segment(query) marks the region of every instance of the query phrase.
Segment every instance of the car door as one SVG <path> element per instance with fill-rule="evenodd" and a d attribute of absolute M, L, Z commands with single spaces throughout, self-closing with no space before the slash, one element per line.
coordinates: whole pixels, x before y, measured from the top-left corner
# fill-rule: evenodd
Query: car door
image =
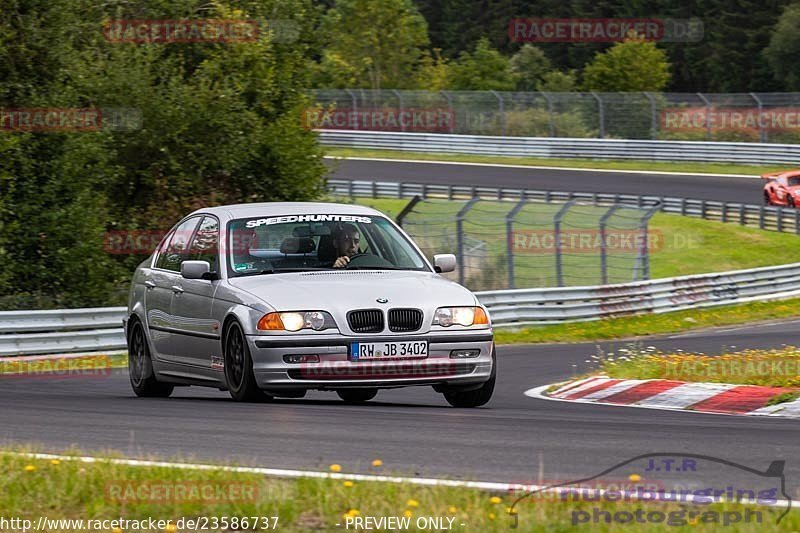
<path fill-rule="evenodd" d="M 180 341 L 175 347 L 177 357 L 180 361 L 198 366 L 205 371 L 203 374 L 213 378 L 221 378 L 222 364 L 219 347 L 221 322 L 212 315 L 212 305 L 215 292 L 219 283 L 215 280 L 181 278 L 176 284 L 181 289 L 174 293 L 172 305 L 176 331 L 180 336 Z M 220 225 L 218 220 L 215 216 L 206 215 L 198 227 L 189 246 L 188 255 L 183 259 L 208 261 L 212 272 L 219 272 L 218 250 Z"/>
<path fill-rule="evenodd" d="M 173 297 L 180 287 L 180 265 L 188 250 L 188 246 L 195 229 L 200 221 L 200 217 L 191 217 L 178 225 L 162 246 L 145 281 L 145 306 L 150 337 L 158 358 L 167 361 L 175 361 L 177 356 L 176 348 L 180 343 L 176 336 L 176 323 L 173 313 Z"/>

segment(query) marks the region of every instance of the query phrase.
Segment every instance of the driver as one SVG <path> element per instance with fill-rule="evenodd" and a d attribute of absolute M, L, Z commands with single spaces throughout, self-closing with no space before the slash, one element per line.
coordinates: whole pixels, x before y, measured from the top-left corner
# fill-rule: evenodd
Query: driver
<path fill-rule="evenodd" d="M 357 227 L 349 223 L 345 223 L 339 225 L 334 232 L 333 239 L 333 244 L 336 250 L 337 258 L 333 264 L 333 268 L 345 268 L 349 263 L 351 257 L 360 253 L 359 249 L 360 237 L 359 231 Z"/>

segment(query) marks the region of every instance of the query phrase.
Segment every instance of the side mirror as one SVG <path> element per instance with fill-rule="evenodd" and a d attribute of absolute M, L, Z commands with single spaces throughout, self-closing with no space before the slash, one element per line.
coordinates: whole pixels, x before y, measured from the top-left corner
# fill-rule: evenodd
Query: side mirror
<path fill-rule="evenodd" d="M 181 274 L 183 278 L 190 279 L 213 279 L 210 268 L 210 264 L 206 261 L 192 260 L 188 260 L 181 263 Z"/>
<path fill-rule="evenodd" d="M 437 273 L 442 273 L 451 272 L 456 269 L 456 258 L 454 254 L 435 254 L 434 257 L 434 268 Z"/>

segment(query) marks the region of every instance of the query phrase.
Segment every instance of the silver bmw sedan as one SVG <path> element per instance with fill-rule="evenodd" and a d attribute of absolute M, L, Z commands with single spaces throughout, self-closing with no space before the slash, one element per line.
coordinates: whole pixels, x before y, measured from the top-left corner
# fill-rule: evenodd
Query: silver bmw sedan
<path fill-rule="evenodd" d="M 128 310 L 124 322 L 129 351 L 130 380 L 135 394 L 144 397 L 167 397 L 176 386 L 197 385 L 225 389 L 237 401 L 262 401 L 277 397 L 300 398 L 309 390 L 335 391 L 345 402 L 365 402 L 375 397 L 379 389 L 430 385 L 455 407 L 476 407 L 486 404 L 492 396 L 496 374 L 496 360 L 490 316 L 469 290 L 439 274 L 455 270 L 456 258 L 451 254 L 434 255 L 432 265 L 404 231 L 378 210 L 347 204 L 321 203 L 258 203 L 204 208 L 189 214 L 169 231 L 152 255 L 136 269 L 130 291 Z"/>

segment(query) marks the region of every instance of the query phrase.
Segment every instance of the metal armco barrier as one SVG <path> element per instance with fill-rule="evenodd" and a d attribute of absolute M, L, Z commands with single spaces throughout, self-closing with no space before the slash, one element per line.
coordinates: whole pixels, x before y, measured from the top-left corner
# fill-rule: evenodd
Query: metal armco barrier
<path fill-rule="evenodd" d="M 121 350 L 127 348 L 121 324 L 126 311 L 126 307 L 112 307 L 110 308 L 98 308 L 59 310 L 9 311 L 0 312 L 0 356 L 87 352 L 103 350 Z"/>
<path fill-rule="evenodd" d="M 624 204 L 640 208 L 653 206 L 660 203 L 662 212 L 737 224 L 766 230 L 800 234 L 800 209 L 714 201 L 679 198 L 606 193 L 551 191 L 473 186 L 440 185 L 359 180 L 346 180 L 330 179 L 327 184 L 332 194 L 351 197 L 356 196 L 366 196 L 376 198 L 406 198 L 466 200 L 478 197 L 485 199 L 517 201 L 523 198 L 533 201 L 554 202 L 582 201 L 600 205 Z"/>
<path fill-rule="evenodd" d="M 493 324 L 499 327 L 507 327 L 589 321 L 636 314 L 661 313 L 687 309 L 800 296 L 800 263 L 727 272 L 696 275 L 621 284 L 579 287 L 522 289 L 476 292 L 478 299 L 489 311 Z M 57 324 L 52 332 L 40 333 L 0 335 L 0 356 L 116 350 L 126 349 L 122 328 L 81 331 L 59 331 Z M 42 325 L 37 311 L 14 311 L 17 327 L 29 331 Z M 91 312 L 96 313 L 99 309 L 83 310 L 47 310 L 54 317 Z M 121 322 L 126 308 L 108 308 L 104 314 L 106 318 L 114 316 Z M 5 324 L 4 317 L 7 313 L 0 313 L 0 319 L 6 332 L 12 327 Z M 29 320 L 24 317 L 27 312 Z"/>
<path fill-rule="evenodd" d="M 492 322 L 498 326 L 538 325 L 586 321 L 636 314 L 661 313 L 701 307 L 766 300 L 800 295 L 800 263 L 728 272 L 685 276 L 622 284 L 580 287 L 527 289 L 477 292 L 477 298 L 489 309 Z"/>
<path fill-rule="evenodd" d="M 338 147 L 436 153 L 453 153 L 544 158 L 577 158 L 662 161 L 686 161 L 755 164 L 796 164 L 800 159 L 800 145 L 733 142 L 669 141 L 578 138 L 516 137 L 364 131 L 327 130 L 319 132 L 320 144 Z"/>
<path fill-rule="evenodd" d="M 610 285 L 505 290 L 476 292 L 480 302 L 488 308 L 493 322 L 498 327 L 589 321 L 634 314 L 659 313 L 686 309 L 800 296 L 800 263 Z M 578 200 L 602 204 L 626 204 L 646 207 L 661 202 L 661 211 L 800 234 L 799 210 L 685 199 L 613 194 L 542 191 L 501 188 L 342 180 L 328 180 L 328 186 L 332 194 L 381 198 L 445 198 L 453 200 L 468 200 L 476 197 L 504 200 L 518 200 L 522 197 L 545 202 L 562 202 Z M 105 350 L 124 350 L 126 345 L 121 324 L 126 307 L 0 312 L 0 356 L 85 352 Z"/>

